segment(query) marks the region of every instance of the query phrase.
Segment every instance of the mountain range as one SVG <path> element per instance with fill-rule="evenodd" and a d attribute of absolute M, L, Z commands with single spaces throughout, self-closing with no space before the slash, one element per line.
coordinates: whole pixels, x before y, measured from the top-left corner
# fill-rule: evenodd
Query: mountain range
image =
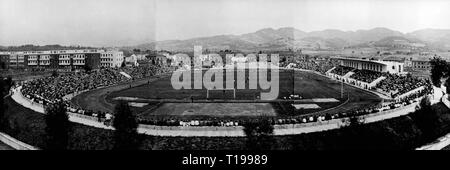
<path fill-rule="evenodd" d="M 194 46 L 203 46 L 203 49 L 220 50 L 228 49 L 237 50 L 274 50 L 297 49 L 309 49 L 332 50 L 347 48 L 380 47 L 395 48 L 426 48 L 446 50 L 450 50 L 450 29 L 423 29 L 408 33 L 404 33 L 386 28 L 379 27 L 367 30 L 347 31 L 343 31 L 335 29 L 328 29 L 320 31 L 305 32 L 291 27 L 278 28 L 280 29 L 266 28 L 254 32 L 240 35 L 220 35 L 216 36 L 195 38 L 183 40 L 175 40 L 159 41 L 127 47 L 128 48 L 137 48 L 147 50 L 192 51 Z"/>

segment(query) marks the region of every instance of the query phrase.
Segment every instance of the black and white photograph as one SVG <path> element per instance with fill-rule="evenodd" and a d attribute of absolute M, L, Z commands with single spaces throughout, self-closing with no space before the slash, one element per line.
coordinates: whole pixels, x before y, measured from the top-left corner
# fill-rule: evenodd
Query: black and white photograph
<path fill-rule="evenodd" d="M 450 150 L 450 61 L 450 1 L 442 0 L 0 0 L 0 155 L 5 150 L 135 150 L 180 151 L 182 156 L 176 158 L 178 165 L 214 167 L 218 165 L 237 164 L 263 166 L 275 158 L 263 151 L 301 151 L 396 150 L 410 151 L 431 150 Z M 245 151 L 246 155 L 231 152 L 213 157 L 194 153 L 198 151 Z"/>

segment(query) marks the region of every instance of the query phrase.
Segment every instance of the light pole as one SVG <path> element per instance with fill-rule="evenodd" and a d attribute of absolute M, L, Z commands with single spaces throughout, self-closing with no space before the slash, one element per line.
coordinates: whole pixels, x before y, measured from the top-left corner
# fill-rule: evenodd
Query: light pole
<path fill-rule="evenodd" d="M 292 67 L 292 76 L 293 90 L 293 95 L 295 95 L 295 70 L 294 69 L 296 68 Z"/>
<path fill-rule="evenodd" d="M 341 82 L 341 99 L 343 99 L 343 80 L 344 82 L 343 74 L 343 70 L 341 67 L 341 76 L 342 74 L 341 79 L 342 79 Z"/>

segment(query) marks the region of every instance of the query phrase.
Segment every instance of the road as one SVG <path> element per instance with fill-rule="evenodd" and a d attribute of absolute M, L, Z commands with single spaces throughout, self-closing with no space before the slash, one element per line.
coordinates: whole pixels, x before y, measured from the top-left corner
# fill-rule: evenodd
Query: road
<path fill-rule="evenodd" d="M 0 143 L 0 150 L 12 150 L 12 148 L 1 142 Z"/>

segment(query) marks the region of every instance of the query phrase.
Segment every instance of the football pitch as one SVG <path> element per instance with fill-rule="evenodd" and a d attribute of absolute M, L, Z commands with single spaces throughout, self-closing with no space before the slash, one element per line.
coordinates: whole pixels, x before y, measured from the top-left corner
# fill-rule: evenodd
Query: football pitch
<path fill-rule="evenodd" d="M 381 100 L 375 95 L 366 91 L 337 82 L 328 78 L 311 72 L 286 70 L 279 70 L 279 93 L 277 100 L 271 101 L 261 102 L 258 98 L 261 92 L 269 91 L 258 87 L 257 89 L 236 89 L 234 98 L 231 90 L 221 91 L 223 90 L 211 91 L 208 98 L 208 92 L 205 88 L 201 89 L 183 89 L 177 90 L 172 87 L 170 77 L 164 77 L 152 82 L 118 91 L 111 92 L 106 96 L 106 100 L 110 103 L 114 103 L 119 99 L 126 99 L 130 102 L 133 109 L 140 117 L 165 116 L 185 116 L 189 117 L 196 116 L 229 117 L 254 116 L 264 115 L 269 116 L 285 116 L 287 112 L 294 110 L 295 115 L 302 114 L 312 113 L 325 110 L 328 112 L 333 112 L 349 110 L 375 104 Z M 300 96 L 302 100 L 285 100 L 292 94 L 296 94 Z M 341 88 L 344 93 L 344 98 L 341 98 Z M 249 77 L 249 70 L 246 70 L 246 77 Z M 245 80 L 254 80 L 254 76 Z M 246 87 L 248 88 L 248 81 L 246 81 Z M 178 102 L 171 102 L 173 100 Z"/>
<path fill-rule="evenodd" d="M 253 100 L 257 99 L 261 92 L 269 92 L 269 89 L 263 89 L 259 86 L 255 89 L 249 89 L 249 81 L 259 81 L 249 75 L 249 71 L 247 70 L 245 75 L 248 77 L 245 81 L 245 89 L 240 89 L 236 88 L 236 82 L 235 84 L 236 96 L 234 99 L 231 90 L 221 90 L 209 91 L 210 97 L 207 99 L 208 90 L 204 87 L 201 89 L 180 89 L 178 90 L 173 88 L 171 82 L 170 77 L 165 77 L 151 83 L 111 93 L 110 97 L 114 98 L 117 97 L 126 97 L 144 99 L 177 99 L 192 100 L 190 99 L 199 100 L 206 99 Z M 340 84 L 325 77 L 320 76 L 313 73 L 298 71 L 294 73 L 290 70 L 279 70 L 279 90 L 278 99 L 284 99 L 284 97 L 289 97 L 294 91 L 304 99 L 323 98 L 340 98 Z M 192 87 L 194 87 L 194 81 L 192 81 Z M 226 79 L 224 74 L 223 80 Z M 235 72 L 235 77 L 238 75 Z M 225 81 L 223 86 L 225 87 Z"/>

